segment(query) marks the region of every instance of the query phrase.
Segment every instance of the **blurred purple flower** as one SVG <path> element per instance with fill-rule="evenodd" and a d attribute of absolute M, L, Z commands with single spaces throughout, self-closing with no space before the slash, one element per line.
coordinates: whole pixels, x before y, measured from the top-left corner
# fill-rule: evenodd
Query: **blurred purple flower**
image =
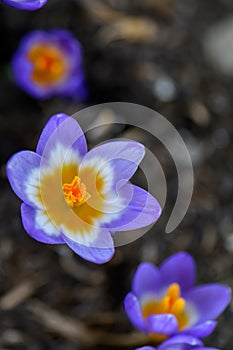
<path fill-rule="evenodd" d="M 65 96 L 70 96 L 82 100 L 86 98 L 87 93 L 85 83 L 84 74 L 82 66 L 82 49 L 79 43 L 72 33 L 66 30 L 59 29 L 48 32 L 37 30 L 26 35 L 22 40 L 12 60 L 12 69 L 14 77 L 19 86 L 29 94 L 38 99 L 46 99 L 56 95 Z"/>
<path fill-rule="evenodd" d="M 195 337 L 207 337 L 214 329 L 217 323 L 214 320 L 225 308 L 229 304 L 231 292 L 229 287 L 219 284 L 208 284 L 201 286 L 194 287 L 196 273 L 194 260 L 188 253 L 180 252 L 166 259 L 159 268 L 149 263 L 142 263 L 138 268 L 134 276 L 132 290 L 126 297 L 124 303 L 126 312 L 133 325 L 140 330 L 148 334 L 150 338 L 158 342 L 162 342 L 171 336 L 178 333 L 185 334 L 190 334 Z"/>
<path fill-rule="evenodd" d="M 2 2 L 11 6 L 14 7 L 25 10 L 36 10 L 44 6 L 47 1 L 48 0 L 2 0 Z"/>
<path fill-rule="evenodd" d="M 156 348 L 155 348 L 151 346 L 145 346 L 140 348 L 134 349 L 137 350 L 219 350 L 215 348 L 213 348 L 205 347 L 201 341 L 199 339 L 189 335 L 177 335 L 165 341 L 160 345 Z"/>
<path fill-rule="evenodd" d="M 53 244 L 59 244 L 66 243 L 79 255 L 85 259 L 97 263 L 103 263 L 109 261 L 114 253 L 114 246 L 111 233 L 144 227 L 156 221 L 160 215 L 161 209 L 157 200 L 144 190 L 127 182 L 137 169 L 144 155 L 145 150 L 142 144 L 129 140 L 116 141 L 108 142 L 96 147 L 88 152 L 85 137 L 78 123 L 72 118 L 64 114 L 57 114 L 50 119 L 42 132 L 37 146 L 36 153 L 29 151 L 22 151 L 14 155 L 7 163 L 7 173 L 9 181 L 13 189 L 23 202 L 21 210 L 23 225 L 26 231 L 35 239 L 41 242 Z"/>

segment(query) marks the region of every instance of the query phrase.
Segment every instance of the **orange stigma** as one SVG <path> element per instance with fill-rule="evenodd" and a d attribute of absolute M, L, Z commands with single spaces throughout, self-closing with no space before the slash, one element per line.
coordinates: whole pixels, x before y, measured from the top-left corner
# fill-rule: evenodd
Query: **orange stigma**
<path fill-rule="evenodd" d="M 156 300 L 150 300 L 145 303 L 142 307 L 142 314 L 145 320 L 149 316 L 159 314 L 171 314 L 175 316 L 178 324 L 179 330 L 183 330 L 187 327 L 189 320 L 189 316 L 186 310 L 185 311 L 186 301 L 180 297 L 180 287 L 177 283 L 173 283 L 167 289 L 165 294 L 162 299 Z M 151 334 L 151 338 L 157 340 L 157 337 L 163 335 L 157 335 Z"/>
<path fill-rule="evenodd" d="M 33 63 L 32 79 L 35 83 L 42 84 L 50 84 L 55 83 L 62 79 L 66 73 L 67 67 L 63 54 L 58 48 L 51 45 L 45 44 L 37 44 L 32 47 L 28 54 L 28 59 Z"/>
<path fill-rule="evenodd" d="M 87 201 L 91 196 L 86 190 L 86 188 L 85 184 L 83 184 L 78 176 L 75 176 L 73 180 L 69 185 L 69 183 L 65 183 L 63 186 L 64 193 L 66 201 L 71 207 L 79 206 L 80 205 Z"/>

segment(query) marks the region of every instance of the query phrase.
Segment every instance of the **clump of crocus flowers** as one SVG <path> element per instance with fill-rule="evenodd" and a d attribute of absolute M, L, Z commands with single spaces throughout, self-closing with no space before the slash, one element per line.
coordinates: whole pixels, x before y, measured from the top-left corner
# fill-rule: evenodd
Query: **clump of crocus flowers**
<path fill-rule="evenodd" d="M 24 228 L 32 237 L 41 242 L 55 244 L 67 244 L 79 255 L 85 259 L 97 263 L 103 263 L 109 261 L 114 253 L 113 232 L 131 230 L 149 225 L 159 218 L 161 211 L 161 207 L 155 198 L 143 189 L 131 184 L 129 180 L 135 172 L 145 153 L 144 146 L 137 142 L 129 140 L 112 141 L 100 145 L 88 152 L 85 136 L 76 120 L 64 114 L 56 114 L 47 123 L 41 135 L 35 152 L 27 151 L 22 151 L 12 156 L 7 165 L 7 172 L 10 183 L 14 191 L 24 202 L 21 207 L 22 220 Z"/>
<path fill-rule="evenodd" d="M 72 118 L 62 113 L 53 116 L 46 125 L 41 135 L 35 152 L 23 151 L 16 154 L 8 161 L 7 172 L 10 183 L 14 191 L 22 200 L 21 212 L 23 225 L 28 234 L 40 242 L 51 244 L 66 244 L 84 259 L 100 264 L 109 261 L 115 252 L 112 236 L 115 232 L 135 229 L 146 226 L 156 221 L 161 213 L 160 205 L 148 192 L 129 183 L 144 155 L 144 146 L 134 141 L 119 141 L 103 144 L 88 152 L 85 137 L 78 123 Z M 157 267 L 149 263 L 141 263 L 134 276 L 132 290 L 126 297 L 124 301 L 125 310 L 130 320 L 135 327 L 148 335 L 148 342 L 153 346 L 145 346 L 134 350 L 219 350 L 215 348 L 205 347 L 200 339 L 210 335 L 218 323 L 214 321 L 230 302 L 230 288 L 220 284 L 208 284 L 201 286 L 195 286 L 196 270 L 193 258 L 188 253 L 180 252 L 170 257 Z M 55 96 L 67 96 L 82 100 L 86 98 L 87 93 L 83 68 L 82 47 L 70 31 L 57 29 L 46 32 L 39 30 L 26 34 L 12 60 L 12 71 L 17 84 L 34 98 L 45 99 Z M 47 0 L 1 0 L 1 2 L 23 10 L 36 10 L 44 6 Z"/>
<path fill-rule="evenodd" d="M 24 10 L 27 10 L 31 11 L 40 9 L 43 5 L 44 6 L 47 1 L 48 0 L 2 0 L 2 2 L 16 8 Z"/>
<path fill-rule="evenodd" d="M 223 311 L 230 301 L 230 288 L 224 285 L 218 284 L 208 284 L 200 286 L 195 286 L 196 272 L 194 260 L 188 253 L 180 252 L 170 257 L 162 263 L 161 267 L 157 267 L 149 263 L 142 263 L 138 268 L 133 279 L 132 292 L 128 293 L 124 301 L 125 310 L 130 320 L 135 327 L 148 335 L 148 340 L 153 343 L 160 344 L 157 350 L 175 350 L 204 349 L 202 342 L 198 339 L 208 336 L 214 329 L 216 325 L 216 317 Z M 155 349 L 152 347 L 145 347 L 141 349 L 148 350 Z"/>
<path fill-rule="evenodd" d="M 53 96 L 63 96 L 72 97 L 79 100 L 85 100 L 87 95 L 87 90 L 85 84 L 85 78 L 83 68 L 83 55 L 81 45 L 71 32 L 63 29 L 57 29 L 48 31 L 36 30 L 31 32 L 24 37 L 19 45 L 18 49 L 15 53 L 12 62 L 12 69 L 15 80 L 20 87 L 33 97 L 39 99 L 47 99 Z"/>
<path fill-rule="evenodd" d="M 7 175 L 13 190 L 23 202 L 21 209 L 23 226 L 30 236 L 38 241 L 50 244 L 66 244 L 76 253 L 87 260 L 99 264 L 109 261 L 115 252 L 112 236 L 115 232 L 131 230 L 149 225 L 157 220 L 161 213 L 161 208 L 157 200 L 146 191 L 130 183 L 130 179 L 137 169 L 145 153 L 144 146 L 137 142 L 129 140 L 120 140 L 103 143 L 88 152 L 86 140 L 83 132 L 76 120 L 61 112 L 51 117 L 45 126 L 37 144 L 36 152 L 22 151 L 12 156 L 7 165 Z M 158 267 L 146 262 L 142 263 L 138 268 L 133 279 L 132 291 L 127 295 L 124 301 L 125 310 L 130 320 L 135 327 L 148 335 L 148 342 L 153 346 L 146 346 L 140 350 L 214 350 L 214 348 L 205 348 L 201 340 L 212 332 L 216 325 L 216 319 L 230 301 L 230 288 L 221 284 L 208 284 L 195 287 L 196 271 L 194 259 L 188 253 L 180 252 L 168 258 Z"/>

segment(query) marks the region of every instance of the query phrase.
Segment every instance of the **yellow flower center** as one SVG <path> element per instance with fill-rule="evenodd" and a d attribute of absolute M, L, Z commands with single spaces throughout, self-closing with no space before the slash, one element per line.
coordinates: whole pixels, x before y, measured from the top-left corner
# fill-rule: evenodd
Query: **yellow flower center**
<path fill-rule="evenodd" d="M 88 200 L 91 196 L 86 190 L 86 188 L 85 184 L 81 182 L 80 178 L 77 176 L 75 176 L 72 182 L 63 184 L 63 189 L 66 201 L 71 207 L 74 207 L 79 206 Z"/>
<path fill-rule="evenodd" d="M 32 76 L 33 81 L 39 84 L 49 84 L 54 83 L 60 80 L 66 74 L 67 66 L 62 53 L 58 48 L 44 44 L 37 44 L 32 47 L 28 54 L 28 59 L 33 63 L 33 67 Z"/>
<path fill-rule="evenodd" d="M 176 283 L 172 283 L 168 288 L 165 294 L 162 299 L 158 300 L 150 300 L 145 303 L 142 307 L 142 315 L 145 320 L 148 316 L 160 314 L 171 314 L 175 316 L 177 320 L 179 332 L 187 327 L 189 320 L 189 316 L 186 310 L 185 311 L 186 302 L 180 295 L 180 286 Z M 166 336 L 159 334 L 151 334 L 150 337 L 155 340 L 160 342 L 166 339 Z"/>

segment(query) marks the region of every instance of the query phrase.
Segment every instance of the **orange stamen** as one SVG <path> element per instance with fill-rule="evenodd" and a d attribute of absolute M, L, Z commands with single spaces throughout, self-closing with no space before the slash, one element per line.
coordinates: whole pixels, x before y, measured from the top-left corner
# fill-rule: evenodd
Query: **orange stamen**
<path fill-rule="evenodd" d="M 66 73 L 67 69 L 67 65 L 64 58 L 63 54 L 58 48 L 51 46 L 47 44 L 37 44 L 32 47 L 28 54 L 28 59 L 32 62 L 33 66 L 32 76 L 32 80 L 39 84 L 48 84 L 55 83 L 64 77 Z"/>
<path fill-rule="evenodd" d="M 91 196 L 90 195 L 86 190 L 86 188 L 85 184 L 83 184 L 78 176 L 75 176 L 73 180 L 69 185 L 69 183 L 65 183 L 63 186 L 64 193 L 66 201 L 71 207 L 79 206 L 80 205 L 87 201 Z"/>
<path fill-rule="evenodd" d="M 176 299 L 180 297 L 180 288 L 178 284 L 176 283 L 174 283 L 170 285 L 166 293 L 170 298 L 171 302 L 176 300 Z"/>
<path fill-rule="evenodd" d="M 161 299 L 155 300 L 150 300 L 145 303 L 142 307 L 142 314 L 144 319 L 152 315 L 161 314 L 172 314 L 176 317 L 178 324 L 180 330 L 184 329 L 187 326 L 189 319 L 188 315 L 185 309 L 186 303 L 184 299 L 180 297 L 180 286 L 176 283 L 172 283 L 168 288 L 165 294 Z M 160 335 L 152 334 L 149 336 L 153 339 L 157 339 L 157 336 L 162 336 Z"/>

